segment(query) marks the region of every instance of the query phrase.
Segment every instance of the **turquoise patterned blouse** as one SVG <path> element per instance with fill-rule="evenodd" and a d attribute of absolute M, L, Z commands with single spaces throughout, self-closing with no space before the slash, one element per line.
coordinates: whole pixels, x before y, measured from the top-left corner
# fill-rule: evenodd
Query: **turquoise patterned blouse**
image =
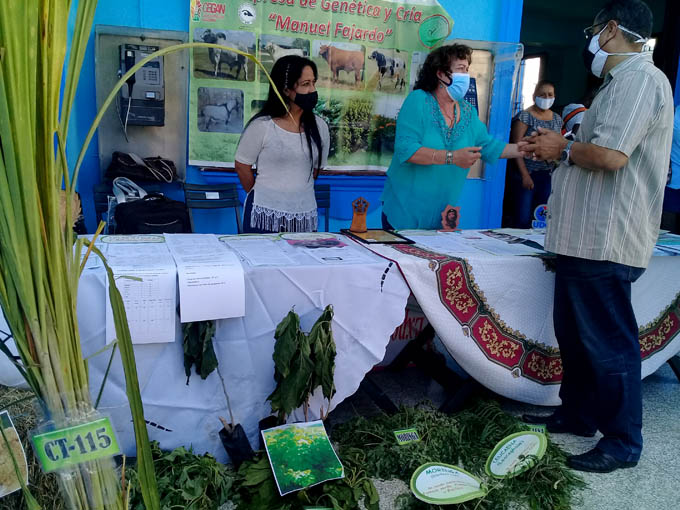
<path fill-rule="evenodd" d="M 488 163 L 493 163 L 499 158 L 506 145 L 488 134 L 486 127 L 479 119 L 476 110 L 467 101 L 460 101 L 461 110 L 460 121 L 451 128 L 447 125 L 435 97 L 430 93 L 420 90 L 413 90 L 405 100 L 398 115 L 394 155 L 387 173 L 387 177 L 382 197 L 383 211 L 391 225 L 397 229 L 441 229 L 441 213 L 447 205 L 456 206 L 469 170 L 452 165 L 418 165 L 406 162 L 421 147 L 451 151 L 472 146 L 481 146 L 482 159 Z"/>

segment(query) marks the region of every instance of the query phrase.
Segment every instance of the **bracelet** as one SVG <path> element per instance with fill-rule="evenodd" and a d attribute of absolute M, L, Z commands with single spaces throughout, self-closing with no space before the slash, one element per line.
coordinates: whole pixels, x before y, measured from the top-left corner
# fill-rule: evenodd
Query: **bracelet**
<path fill-rule="evenodd" d="M 446 154 L 445 164 L 448 165 L 454 164 L 453 163 L 453 152 L 451 151 L 447 151 Z"/>

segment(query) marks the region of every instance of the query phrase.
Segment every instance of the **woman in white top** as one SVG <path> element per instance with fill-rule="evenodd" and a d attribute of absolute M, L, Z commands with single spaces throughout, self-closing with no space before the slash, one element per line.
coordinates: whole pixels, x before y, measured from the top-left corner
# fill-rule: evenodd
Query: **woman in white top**
<path fill-rule="evenodd" d="M 307 58 L 292 55 L 283 57 L 276 61 L 271 72 L 271 76 L 279 92 L 287 104 L 287 110 L 281 102 L 270 85 L 269 95 L 261 111 L 250 120 L 241 137 L 235 156 L 235 166 L 242 186 L 248 193 L 244 209 L 244 233 L 284 232 L 308 232 L 317 230 L 317 208 L 314 191 L 314 180 L 327 161 L 330 140 L 328 127 L 325 121 L 312 112 L 319 99 L 315 87 L 318 75 L 315 63 Z M 252 172 L 255 165 L 257 176 Z"/>

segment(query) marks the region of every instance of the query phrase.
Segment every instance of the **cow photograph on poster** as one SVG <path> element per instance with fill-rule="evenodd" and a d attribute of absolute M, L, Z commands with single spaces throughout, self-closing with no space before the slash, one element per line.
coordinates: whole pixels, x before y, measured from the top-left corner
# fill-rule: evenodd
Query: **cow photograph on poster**
<path fill-rule="evenodd" d="M 269 84 L 266 74 L 251 60 L 231 50 L 236 50 L 254 55 L 269 73 L 278 58 L 289 55 L 298 55 L 311 59 L 318 68 L 317 90 L 320 98 L 314 112 L 328 123 L 331 141 L 327 170 L 336 171 L 368 170 L 386 171 L 393 155 L 397 116 L 403 100 L 413 88 L 415 76 L 430 48 L 450 34 L 454 22 L 435 0 L 419 0 L 415 3 L 385 0 L 357 1 L 321 0 L 231 0 L 215 1 L 191 0 L 190 34 L 193 41 L 217 44 L 225 48 L 195 48 L 191 54 L 189 163 L 197 166 L 232 167 L 240 134 L 250 118 L 258 112 L 268 94 Z"/>

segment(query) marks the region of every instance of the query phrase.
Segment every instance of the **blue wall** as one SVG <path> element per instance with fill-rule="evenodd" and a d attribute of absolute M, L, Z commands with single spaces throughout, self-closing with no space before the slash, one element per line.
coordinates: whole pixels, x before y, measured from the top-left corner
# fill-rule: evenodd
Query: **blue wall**
<path fill-rule="evenodd" d="M 440 0 L 441 4 L 455 20 L 451 38 L 512 42 L 519 42 L 523 0 Z M 188 32 L 189 0 L 100 0 L 96 11 L 95 24 L 124 26 Z M 466 228 L 499 226 L 500 221 L 505 171 L 505 162 L 487 168 L 485 179 L 468 180 L 464 189 L 461 205 L 466 214 L 462 216 L 462 227 Z M 369 227 L 380 227 L 379 197 L 384 177 L 322 177 L 322 182 L 331 184 L 334 190 L 331 214 L 331 230 L 349 226 L 348 203 L 357 196 L 363 195 L 373 204 L 368 217 Z M 83 67 L 67 145 L 68 162 L 73 166 L 96 111 L 94 60 L 94 37 L 91 37 Z M 95 228 L 92 188 L 99 181 L 99 166 L 96 136 L 88 149 L 82 168 L 78 186 L 89 232 Z M 509 101 L 511 91 L 502 88 L 495 90 L 489 127 L 491 132 L 499 138 L 508 139 L 510 120 L 508 110 L 502 102 Z M 195 183 L 222 180 L 234 180 L 236 176 L 207 176 L 194 167 L 187 167 L 187 181 Z M 164 191 L 174 199 L 183 195 L 178 186 L 168 186 Z M 216 231 L 224 231 L 224 225 L 214 226 Z"/>

